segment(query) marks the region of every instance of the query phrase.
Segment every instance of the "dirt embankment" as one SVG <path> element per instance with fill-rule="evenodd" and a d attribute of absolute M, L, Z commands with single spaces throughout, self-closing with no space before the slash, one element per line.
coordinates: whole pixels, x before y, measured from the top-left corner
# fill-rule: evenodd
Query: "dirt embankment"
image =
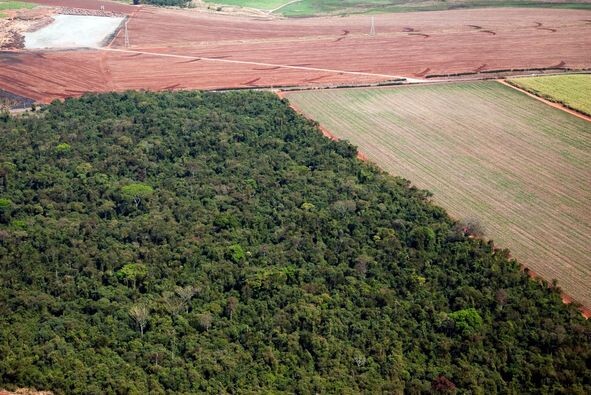
<path fill-rule="evenodd" d="M 0 20 L 0 50 L 14 50 L 24 48 L 24 33 L 35 31 L 50 24 L 53 20 L 52 16 L 55 12 L 54 9 L 46 7 L 39 7 L 34 9 L 16 10 L 5 11 L 8 16 Z"/>
<path fill-rule="evenodd" d="M 49 391 L 39 391 L 35 389 L 31 388 L 20 388 L 13 391 L 9 391 L 1 389 L 0 390 L 0 395 L 53 395 L 53 392 Z"/>

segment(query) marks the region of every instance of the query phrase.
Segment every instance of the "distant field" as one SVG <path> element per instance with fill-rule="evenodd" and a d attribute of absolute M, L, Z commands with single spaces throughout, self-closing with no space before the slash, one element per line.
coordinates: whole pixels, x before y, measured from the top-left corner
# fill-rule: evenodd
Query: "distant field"
<path fill-rule="evenodd" d="M 0 11 L 3 10 L 19 9 L 26 8 L 31 8 L 35 7 L 35 4 L 28 3 L 24 2 L 14 1 L 6 1 L 0 0 Z"/>
<path fill-rule="evenodd" d="M 288 16 L 307 16 L 331 14 L 394 12 L 423 11 L 444 10 L 460 8 L 493 7 L 539 7 L 591 9 L 589 2 L 578 1 L 566 2 L 558 0 L 535 1 L 531 0 L 452 0 L 444 1 L 422 0 L 369 0 L 365 1 L 355 0 L 300 0 L 281 8 L 278 13 Z M 271 10 L 289 2 L 288 0 L 205 0 L 209 3 L 233 5 Z"/>
<path fill-rule="evenodd" d="M 591 194 L 591 124 L 496 82 L 469 83 L 374 89 L 327 90 L 291 93 L 286 96 L 294 105 L 337 136 L 351 141 L 372 161 L 391 173 L 405 177 L 419 187 L 432 191 L 436 202 L 444 207 L 456 218 L 478 218 L 486 229 L 486 236 L 495 240 L 498 246 L 509 248 L 518 260 L 547 279 L 556 278 L 565 290 L 587 306 L 591 305 L 591 242 L 591 214 L 589 205 Z"/>
<path fill-rule="evenodd" d="M 551 101 L 556 102 L 583 113 L 591 116 L 591 74 L 577 74 L 575 75 L 565 75 L 517 78 L 509 79 L 510 83 L 536 95 Z"/>
<path fill-rule="evenodd" d="M 255 8 L 265 10 L 271 10 L 284 4 L 290 0 L 223 0 L 215 1 L 205 0 L 206 3 L 209 3 L 225 5 L 230 5 Z"/>
<path fill-rule="evenodd" d="M 35 5 L 34 4 L 16 1 L 6 1 L 0 0 L 0 18 L 2 18 L 6 17 L 6 13 L 1 12 L 7 10 L 21 9 L 25 8 L 29 9 L 35 7 Z"/>

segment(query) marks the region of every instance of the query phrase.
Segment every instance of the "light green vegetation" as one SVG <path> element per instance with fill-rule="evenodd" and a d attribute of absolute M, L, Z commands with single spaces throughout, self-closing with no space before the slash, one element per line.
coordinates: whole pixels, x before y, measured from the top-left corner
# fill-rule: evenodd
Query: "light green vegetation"
<path fill-rule="evenodd" d="M 34 4 L 16 1 L 8 1 L 0 0 L 0 19 L 7 17 L 6 13 L 2 12 L 2 10 L 6 10 L 21 9 L 25 8 L 28 9 L 33 8 L 36 6 Z"/>
<path fill-rule="evenodd" d="M 23 2 L 15 1 L 6 1 L 0 0 L 0 10 L 1 10 L 24 9 L 22 8 L 30 9 L 35 7 L 35 4 Z"/>
<path fill-rule="evenodd" d="M 214 1 L 206 0 L 205 3 L 210 3 L 224 5 L 230 5 L 244 7 L 255 8 L 265 10 L 271 10 L 276 8 L 288 2 L 290 0 L 218 0 Z"/>
<path fill-rule="evenodd" d="M 564 75 L 518 78 L 509 79 L 510 83 L 545 99 L 556 102 L 585 114 L 591 115 L 591 74 L 576 74 L 572 75 Z"/>
<path fill-rule="evenodd" d="M 508 247 L 520 261 L 548 279 L 557 278 L 567 291 L 580 300 L 591 304 L 591 265 L 588 258 L 591 254 L 591 216 L 588 211 L 591 197 L 591 124 L 496 82 L 476 82 L 470 83 L 391 88 L 312 91 L 289 94 L 287 98 L 305 113 L 337 136 L 351 141 L 370 159 L 386 170 L 412 180 L 417 186 L 433 191 L 435 200 L 457 218 L 479 218 L 487 235 L 503 247 Z"/>
<path fill-rule="evenodd" d="M 503 0 L 499 1 L 493 0 L 449 0 L 445 1 L 437 0 L 369 0 L 365 1 L 355 0 L 301 0 L 285 6 L 276 12 L 287 16 L 298 17 L 331 14 L 338 15 L 356 13 L 401 12 L 445 10 L 464 8 L 493 7 L 535 7 L 591 9 L 591 3 L 578 1 L 566 2 L 555 0 L 536 1 L 532 0 Z M 206 0 L 206 2 L 256 8 L 267 10 L 271 10 L 289 2 L 289 0 L 256 0 L 252 1 L 246 0 Z"/>

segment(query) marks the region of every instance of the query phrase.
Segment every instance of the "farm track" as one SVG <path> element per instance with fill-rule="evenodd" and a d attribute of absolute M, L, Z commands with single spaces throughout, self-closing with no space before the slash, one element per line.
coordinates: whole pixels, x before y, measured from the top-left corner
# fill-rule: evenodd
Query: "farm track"
<path fill-rule="evenodd" d="M 389 80 L 393 75 L 419 79 L 427 74 L 443 74 L 515 68 L 551 67 L 558 64 L 575 69 L 591 68 L 591 27 L 581 11 L 532 9 L 489 9 L 382 15 L 376 15 L 377 36 L 368 36 L 370 19 L 366 16 L 268 20 L 148 7 L 123 6 L 116 9 L 118 3 L 75 0 L 42 0 L 53 5 L 96 7 L 104 3 L 106 9 L 131 15 L 128 26 L 131 48 L 125 48 L 121 31 L 107 48 L 131 51 L 136 53 L 105 53 L 99 50 L 18 52 L 0 53 L 0 88 L 41 102 L 93 92 L 133 89 L 161 90 L 170 89 L 219 89 L 252 87 L 366 84 Z M 540 30 L 539 26 L 551 28 L 557 32 Z M 482 30 L 495 31 L 494 35 L 482 34 Z M 260 64 L 274 65 L 262 71 Z M 225 59 L 229 62 L 213 62 L 212 59 Z M 196 58 L 206 58 L 211 61 L 201 61 Z"/>
<path fill-rule="evenodd" d="M 591 306 L 591 265 L 588 258 L 591 254 L 591 218 L 587 205 L 591 198 L 591 127 L 589 123 L 548 107 L 496 82 L 478 82 L 449 85 L 411 86 L 385 89 L 360 89 L 291 93 L 285 94 L 297 107 L 338 137 L 350 140 L 372 161 L 396 175 L 400 175 L 433 192 L 437 203 L 444 207 L 456 218 L 472 217 L 480 219 L 497 245 L 509 248 L 518 260 L 546 279 L 557 278 L 565 291 L 586 306 Z"/>

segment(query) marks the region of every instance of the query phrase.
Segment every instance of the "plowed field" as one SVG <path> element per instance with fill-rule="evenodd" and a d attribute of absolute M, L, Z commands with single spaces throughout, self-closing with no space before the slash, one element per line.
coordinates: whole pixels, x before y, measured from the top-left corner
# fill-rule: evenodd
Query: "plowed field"
<path fill-rule="evenodd" d="M 121 31 L 111 45 L 111 49 L 125 49 L 126 52 L 109 52 L 104 50 L 25 52 L 0 53 L 0 88 L 42 101 L 66 97 L 88 91 L 143 89 L 227 88 L 288 85 L 309 85 L 355 83 L 389 80 L 398 76 L 420 78 L 435 74 L 482 71 L 513 68 L 535 68 L 566 67 L 579 69 L 591 67 L 591 12 L 572 10 L 522 9 L 485 9 L 382 15 L 375 16 L 376 36 L 369 36 L 370 18 L 366 16 L 336 17 L 301 19 L 260 19 L 220 15 L 194 11 L 125 6 L 120 12 L 132 13 L 128 26 L 130 48 L 124 48 L 124 37 Z M 54 4 L 82 2 L 80 0 L 43 0 Z"/>

